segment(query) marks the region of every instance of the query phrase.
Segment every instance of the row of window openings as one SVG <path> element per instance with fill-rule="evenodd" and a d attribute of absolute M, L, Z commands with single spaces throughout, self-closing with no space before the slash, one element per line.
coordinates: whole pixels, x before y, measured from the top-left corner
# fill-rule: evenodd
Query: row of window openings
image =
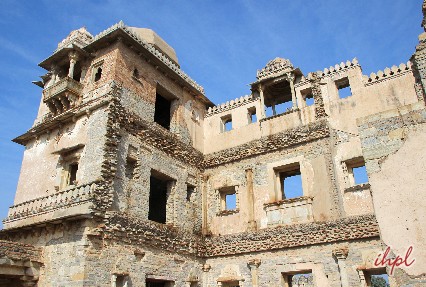
<path fill-rule="evenodd" d="M 166 210 L 167 196 L 168 192 L 174 183 L 174 180 L 166 179 L 160 177 L 150 176 L 150 185 L 149 214 L 148 219 L 162 223 L 166 223 Z M 280 188 L 279 189 L 282 195 L 282 199 L 289 199 L 303 196 L 302 180 L 301 176 L 300 165 L 292 169 L 276 170 L 276 176 L 279 181 Z M 347 163 L 348 174 L 350 177 L 353 185 L 362 184 L 368 182 L 368 178 L 365 165 L 362 161 L 357 163 Z M 219 189 L 221 200 L 221 210 L 237 210 L 237 196 L 235 186 Z M 66 166 L 65 171 L 66 173 L 64 186 L 76 185 L 77 180 L 78 163 L 74 162 Z M 128 179 L 133 179 L 136 165 L 136 160 L 128 157 L 126 165 L 125 174 Z M 191 197 L 195 191 L 195 187 L 187 183 L 186 201 L 190 203 Z"/>
<path fill-rule="evenodd" d="M 293 105 L 291 100 L 283 103 L 274 106 L 266 107 L 266 117 L 270 117 L 275 115 L 284 113 L 291 109 Z M 345 78 L 339 80 L 335 82 L 339 97 L 340 99 L 346 98 L 352 95 L 350 87 L 349 80 L 346 76 Z M 308 90 L 302 91 L 302 96 L 305 102 L 306 106 L 310 106 L 314 105 L 314 98 L 311 89 L 306 89 Z M 232 130 L 232 118 L 231 114 L 221 118 L 222 122 L 222 132 L 224 132 Z M 255 108 L 248 111 L 248 124 L 253 123 L 257 121 L 256 112 Z"/>
<path fill-rule="evenodd" d="M 282 273 L 283 283 L 284 287 L 314 287 L 314 282 L 312 270 L 307 270 L 305 271 L 301 271 L 289 273 Z M 389 287 L 389 278 L 387 274 L 382 270 L 374 271 L 364 270 L 364 276 L 368 287 Z M 170 281 L 147 279 L 146 284 L 147 287 L 170 287 L 174 286 L 174 282 Z M 129 282 L 129 276 L 123 275 L 114 275 L 115 277 L 113 287 L 130 287 Z M 226 282 L 222 283 L 222 286 L 229 287 L 240 287 L 238 280 L 233 282 Z M 198 286 L 198 282 L 192 282 L 189 286 Z"/>
<path fill-rule="evenodd" d="M 300 165 L 291 169 L 277 169 L 275 175 L 279 183 L 279 189 L 281 193 L 283 199 L 289 199 L 301 197 L 303 196 L 302 179 L 300 169 Z M 219 189 L 219 191 L 221 202 L 221 210 L 237 210 L 237 193 L 235 187 L 226 187 Z M 357 162 L 359 163 L 349 164 L 345 163 L 348 168 L 348 174 L 352 179 L 353 185 L 357 185 L 369 182 L 368 179 L 366 168 L 363 162 Z"/>

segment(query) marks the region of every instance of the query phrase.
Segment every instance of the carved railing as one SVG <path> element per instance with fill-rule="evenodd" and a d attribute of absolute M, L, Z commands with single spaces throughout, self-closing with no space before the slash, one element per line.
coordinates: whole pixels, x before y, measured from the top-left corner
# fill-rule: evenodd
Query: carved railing
<path fill-rule="evenodd" d="M 85 202 L 89 201 L 93 198 L 93 194 L 97 186 L 95 182 L 86 184 L 64 190 L 57 193 L 20 203 L 9 208 L 8 217 L 3 221 L 6 222 L 11 221 L 48 212 L 56 209 L 69 207 L 74 205 L 81 204 Z"/>
<path fill-rule="evenodd" d="M 79 82 L 69 77 L 65 77 L 56 83 L 52 86 L 47 88 L 43 91 L 43 100 L 48 106 L 53 115 L 57 115 L 62 113 L 71 108 L 77 105 L 81 98 L 82 97 L 83 85 Z"/>

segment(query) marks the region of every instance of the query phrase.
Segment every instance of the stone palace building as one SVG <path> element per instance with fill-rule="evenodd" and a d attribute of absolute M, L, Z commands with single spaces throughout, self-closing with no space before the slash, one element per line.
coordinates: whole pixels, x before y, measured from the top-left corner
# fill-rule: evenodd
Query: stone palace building
<path fill-rule="evenodd" d="M 401 64 L 365 76 L 356 58 L 316 72 L 304 73 L 287 59 L 275 58 L 254 74 L 250 94 L 215 106 L 206 96 L 202 87 L 181 70 L 175 51 L 152 30 L 127 26 L 121 22 L 93 37 L 84 27 L 71 32 L 50 56 L 39 64 L 48 71 L 37 84 L 43 89 L 37 117 L 32 128 L 13 140 L 25 149 L 15 200 L 0 232 L 0 286 L 96 286 L 111 287 L 136 286 L 159 287 L 183 286 L 264 287 L 269 286 L 368 287 L 380 273 L 389 279 L 390 286 L 426 286 L 426 195 L 426 113 L 425 102 L 426 80 L 426 32 L 420 35 L 412 57 Z M 388 258 L 405 258 L 407 262 L 394 268 L 388 264 L 374 264 L 389 246 Z"/>

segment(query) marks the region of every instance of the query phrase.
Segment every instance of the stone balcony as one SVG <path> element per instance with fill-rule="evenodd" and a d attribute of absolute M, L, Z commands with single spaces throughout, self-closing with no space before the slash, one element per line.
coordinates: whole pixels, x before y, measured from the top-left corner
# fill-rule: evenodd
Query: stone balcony
<path fill-rule="evenodd" d="M 58 115 L 76 106 L 80 101 L 82 97 L 83 85 L 79 82 L 69 77 L 65 77 L 58 82 L 51 86 L 47 88 L 43 91 L 43 102 L 47 104 L 51 112 L 54 116 Z"/>
<path fill-rule="evenodd" d="M 313 198 L 308 196 L 301 196 L 303 197 L 292 198 L 264 204 L 264 208 L 266 212 L 267 216 L 267 226 L 270 227 L 280 225 L 286 225 L 298 223 L 305 223 L 313 221 L 313 217 L 312 206 Z"/>
<path fill-rule="evenodd" d="M 54 194 L 34 199 L 14 205 L 9 208 L 8 217 L 3 220 L 4 228 L 7 229 L 15 228 L 28 225 L 37 224 L 49 221 L 62 219 L 68 217 L 80 217 L 89 215 L 93 211 L 94 203 L 94 192 L 98 185 L 94 182 L 91 183 L 69 188 Z"/>

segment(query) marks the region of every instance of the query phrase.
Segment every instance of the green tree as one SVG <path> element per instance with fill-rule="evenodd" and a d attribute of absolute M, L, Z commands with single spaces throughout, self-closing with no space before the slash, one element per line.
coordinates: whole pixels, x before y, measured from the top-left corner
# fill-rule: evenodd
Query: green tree
<path fill-rule="evenodd" d="M 371 286 L 374 287 L 388 287 L 390 286 L 383 277 L 376 276 L 372 276 L 371 281 Z"/>

